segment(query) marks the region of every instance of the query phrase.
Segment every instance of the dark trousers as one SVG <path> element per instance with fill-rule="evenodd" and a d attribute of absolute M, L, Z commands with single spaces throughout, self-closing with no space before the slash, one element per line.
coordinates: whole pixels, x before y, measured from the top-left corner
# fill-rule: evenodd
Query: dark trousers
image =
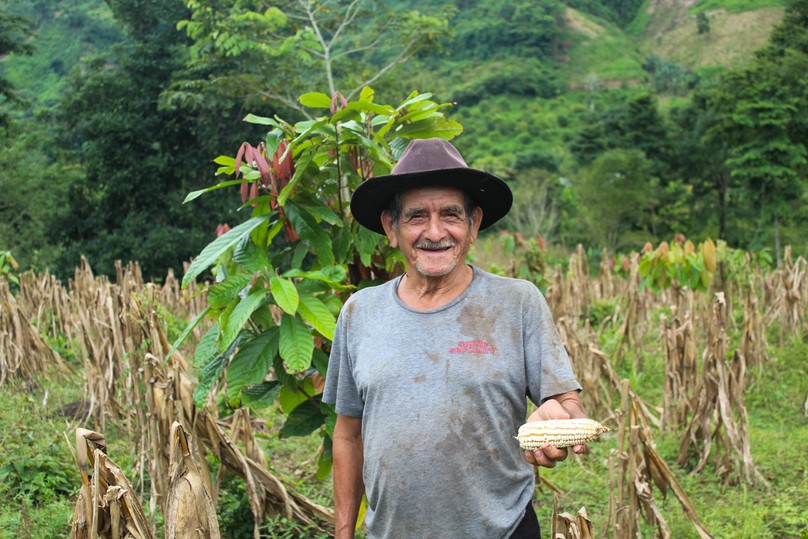
<path fill-rule="evenodd" d="M 539 523 L 531 502 L 529 502 L 526 508 L 524 517 L 519 524 L 510 537 L 510 539 L 540 539 L 540 528 Z"/>

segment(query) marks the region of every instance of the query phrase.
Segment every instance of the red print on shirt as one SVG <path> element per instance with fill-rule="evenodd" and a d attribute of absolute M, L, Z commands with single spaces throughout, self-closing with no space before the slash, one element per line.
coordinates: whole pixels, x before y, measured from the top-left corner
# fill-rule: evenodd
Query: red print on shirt
<path fill-rule="evenodd" d="M 478 341 L 462 341 L 458 342 L 458 346 L 449 349 L 449 353 L 454 354 L 495 354 L 495 348 L 490 346 L 488 342 L 484 341 Z"/>

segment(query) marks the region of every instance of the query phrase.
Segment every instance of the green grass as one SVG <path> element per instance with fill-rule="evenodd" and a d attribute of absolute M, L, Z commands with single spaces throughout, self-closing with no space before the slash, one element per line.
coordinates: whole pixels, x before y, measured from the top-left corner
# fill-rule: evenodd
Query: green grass
<path fill-rule="evenodd" d="M 570 45 L 563 70 L 569 87 L 579 89 L 584 85 L 588 77 L 596 76 L 605 87 L 613 87 L 623 81 L 634 81 L 643 78 L 645 74 L 641 67 L 643 59 L 634 40 L 625 32 L 610 23 L 592 18 L 582 13 L 573 10 L 573 28 L 569 31 Z"/>
<path fill-rule="evenodd" d="M 69 71 L 85 56 L 104 51 L 121 39 L 109 8 L 106 3 L 95 0 L 82 0 L 51 8 L 59 15 L 40 21 L 32 20 L 36 27 L 30 43 L 36 48 L 31 56 L 14 55 L 4 62 L 5 75 L 19 91 L 19 95 L 44 107 L 52 107 L 59 100 L 64 89 L 65 78 Z M 27 12 L 25 2 L 19 2 L 18 9 L 22 15 L 32 18 L 36 15 Z"/>

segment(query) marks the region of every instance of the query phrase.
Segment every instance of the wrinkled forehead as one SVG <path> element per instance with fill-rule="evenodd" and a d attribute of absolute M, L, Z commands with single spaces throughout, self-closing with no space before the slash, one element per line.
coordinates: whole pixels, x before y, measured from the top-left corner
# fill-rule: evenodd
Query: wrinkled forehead
<path fill-rule="evenodd" d="M 464 204 L 464 191 L 458 188 L 447 186 L 429 186 L 407 190 L 401 193 L 401 199 L 402 209 L 432 205 L 445 206 L 456 205 L 462 208 Z"/>

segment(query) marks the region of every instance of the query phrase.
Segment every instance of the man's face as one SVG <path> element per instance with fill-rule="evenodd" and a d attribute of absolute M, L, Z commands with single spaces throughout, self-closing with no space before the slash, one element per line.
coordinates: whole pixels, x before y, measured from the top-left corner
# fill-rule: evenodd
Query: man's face
<path fill-rule="evenodd" d="M 401 196 L 402 208 L 398 226 L 394 228 L 391 216 L 385 211 L 382 216 L 382 223 L 392 246 L 400 249 L 406 260 L 408 271 L 414 270 L 425 277 L 441 277 L 449 274 L 463 262 L 471 244 L 476 238 L 482 216 L 481 208 L 474 209 L 472 225 L 470 216 L 465 213 L 463 191 L 449 187 L 426 187 L 406 191 Z"/>

